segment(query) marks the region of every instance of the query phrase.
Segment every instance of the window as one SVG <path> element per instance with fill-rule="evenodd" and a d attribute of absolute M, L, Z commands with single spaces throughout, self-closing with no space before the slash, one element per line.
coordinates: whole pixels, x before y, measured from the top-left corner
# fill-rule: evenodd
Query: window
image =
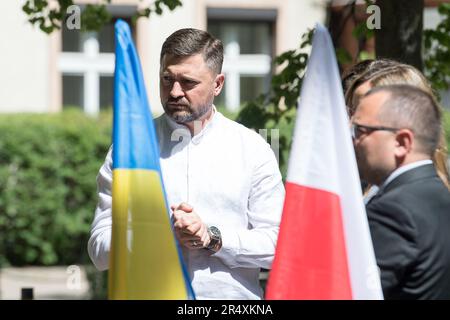
<path fill-rule="evenodd" d="M 62 32 L 62 51 L 59 63 L 59 68 L 62 74 L 62 91 L 63 107 L 74 106 L 82 108 L 88 114 L 96 115 L 101 108 L 108 108 L 112 106 L 113 102 L 114 47 L 114 23 L 120 18 L 126 21 L 130 26 L 134 35 L 133 26 L 130 17 L 135 7 L 123 6 L 112 6 L 108 8 L 114 17 L 110 23 L 106 25 L 98 32 L 82 32 L 78 30 L 69 30 L 64 26 Z"/>
<path fill-rule="evenodd" d="M 255 98 L 259 95 L 268 91 L 270 86 L 271 71 L 274 43 L 274 23 L 276 19 L 276 10 L 230 9 L 208 8 L 208 32 L 223 41 L 225 52 L 223 72 L 226 74 L 225 89 L 215 102 L 217 106 L 225 106 L 228 110 L 236 111 L 244 103 Z"/>
<path fill-rule="evenodd" d="M 79 107 L 83 105 L 83 77 L 75 75 L 63 75 L 62 80 L 63 96 L 64 102 L 64 106 L 69 107 L 67 106 L 74 107 Z"/>

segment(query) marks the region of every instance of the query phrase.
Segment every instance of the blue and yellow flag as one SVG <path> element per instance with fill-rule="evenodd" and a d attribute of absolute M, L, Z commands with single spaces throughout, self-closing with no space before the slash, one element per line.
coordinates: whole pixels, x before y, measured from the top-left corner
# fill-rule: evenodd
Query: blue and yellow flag
<path fill-rule="evenodd" d="M 146 93 L 139 59 L 133 43 L 129 27 L 124 21 L 119 20 L 115 25 L 116 54 L 114 88 L 113 167 L 113 180 L 112 195 L 113 199 L 112 218 L 112 233 L 109 276 L 109 299 L 188 299 L 194 296 L 174 235 L 170 220 L 160 167 L 158 142 Z"/>

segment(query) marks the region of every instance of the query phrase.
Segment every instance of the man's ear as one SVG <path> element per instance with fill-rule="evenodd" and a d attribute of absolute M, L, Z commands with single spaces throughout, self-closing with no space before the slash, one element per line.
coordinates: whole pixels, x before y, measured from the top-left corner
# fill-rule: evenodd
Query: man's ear
<path fill-rule="evenodd" d="M 409 129 L 400 129 L 394 134 L 396 134 L 395 143 L 395 156 L 399 158 L 403 158 L 412 151 L 414 140 L 414 133 Z"/>
<path fill-rule="evenodd" d="M 218 74 L 215 79 L 214 84 L 214 96 L 218 96 L 221 92 L 224 84 L 225 78 L 224 74 Z"/>

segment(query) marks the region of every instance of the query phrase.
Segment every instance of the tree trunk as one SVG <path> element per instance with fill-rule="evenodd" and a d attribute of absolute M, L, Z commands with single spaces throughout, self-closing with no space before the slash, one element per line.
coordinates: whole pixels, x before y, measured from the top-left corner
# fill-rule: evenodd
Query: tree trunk
<path fill-rule="evenodd" d="M 380 7 L 381 17 L 381 28 L 375 31 L 375 46 L 377 58 L 389 58 L 412 65 L 422 71 L 422 54 L 421 50 L 422 46 L 423 14 L 424 4 L 424 0 L 379 0 L 375 3 Z"/>

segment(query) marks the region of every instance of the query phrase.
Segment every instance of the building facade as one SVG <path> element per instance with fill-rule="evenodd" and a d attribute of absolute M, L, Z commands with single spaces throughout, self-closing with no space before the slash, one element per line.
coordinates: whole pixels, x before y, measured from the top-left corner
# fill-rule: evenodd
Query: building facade
<path fill-rule="evenodd" d="M 272 58 L 284 51 L 297 48 L 303 33 L 317 22 L 325 22 L 327 0 L 309 0 L 305 1 L 291 0 L 230 0 L 225 2 L 217 0 L 183 0 L 183 5 L 173 11 L 165 11 L 162 16 L 152 15 L 150 19 L 141 18 L 132 28 L 142 65 L 150 103 L 154 112 L 162 112 L 159 99 L 159 57 L 161 45 L 168 36 L 177 29 L 189 27 L 207 30 L 222 40 L 225 48 L 224 71 L 226 78 L 225 89 L 216 103 L 234 111 L 247 100 L 254 98 L 268 89 L 272 68 Z M 24 1 L 1 1 L 0 6 L 5 18 L 0 23 L 2 32 L 0 68 L 0 112 L 57 112 L 68 106 L 77 106 L 95 116 L 101 109 L 111 107 L 113 94 L 114 50 L 113 22 L 119 18 L 130 21 L 140 1 L 136 0 L 113 0 L 108 8 L 114 18 L 112 23 L 104 27 L 100 32 L 86 33 L 65 28 L 48 36 L 28 23 L 21 7 Z M 97 1 L 79 0 L 76 4 L 82 6 Z"/>
<path fill-rule="evenodd" d="M 152 15 L 150 19 L 140 18 L 135 26 L 130 23 L 141 60 L 149 98 L 152 109 L 157 114 L 162 112 L 159 97 L 159 57 L 161 45 L 168 36 L 177 29 L 191 27 L 207 30 L 223 41 L 225 49 L 224 70 L 226 78 L 224 90 L 215 103 L 230 110 L 236 110 L 246 101 L 253 99 L 268 90 L 273 69 L 273 58 L 281 53 L 298 47 L 302 34 L 318 22 L 325 23 L 330 0 L 182 0 L 183 5 L 172 11 L 164 11 L 162 16 Z M 99 32 L 83 33 L 78 30 L 69 30 L 66 26 L 60 31 L 47 35 L 27 22 L 27 17 L 22 11 L 23 1 L 0 1 L 0 9 L 4 17 L 0 21 L 0 88 L 0 113 L 25 112 L 58 112 L 68 107 L 82 108 L 87 114 L 96 115 L 102 108 L 111 108 L 113 96 L 114 42 L 113 22 L 120 18 L 129 22 L 141 0 L 112 0 L 108 8 L 114 20 Z M 424 12 L 424 28 L 433 28 L 440 19 L 435 6 L 441 1 L 426 1 L 427 7 Z M 95 0 L 74 0 L 81 8 L 90 3 L 99 3 Z M 351 0 L 333 0 L 333 5 L 344 5 Z M 450 101 L 449 92 L 443 94 L 444 101 Z"/>

